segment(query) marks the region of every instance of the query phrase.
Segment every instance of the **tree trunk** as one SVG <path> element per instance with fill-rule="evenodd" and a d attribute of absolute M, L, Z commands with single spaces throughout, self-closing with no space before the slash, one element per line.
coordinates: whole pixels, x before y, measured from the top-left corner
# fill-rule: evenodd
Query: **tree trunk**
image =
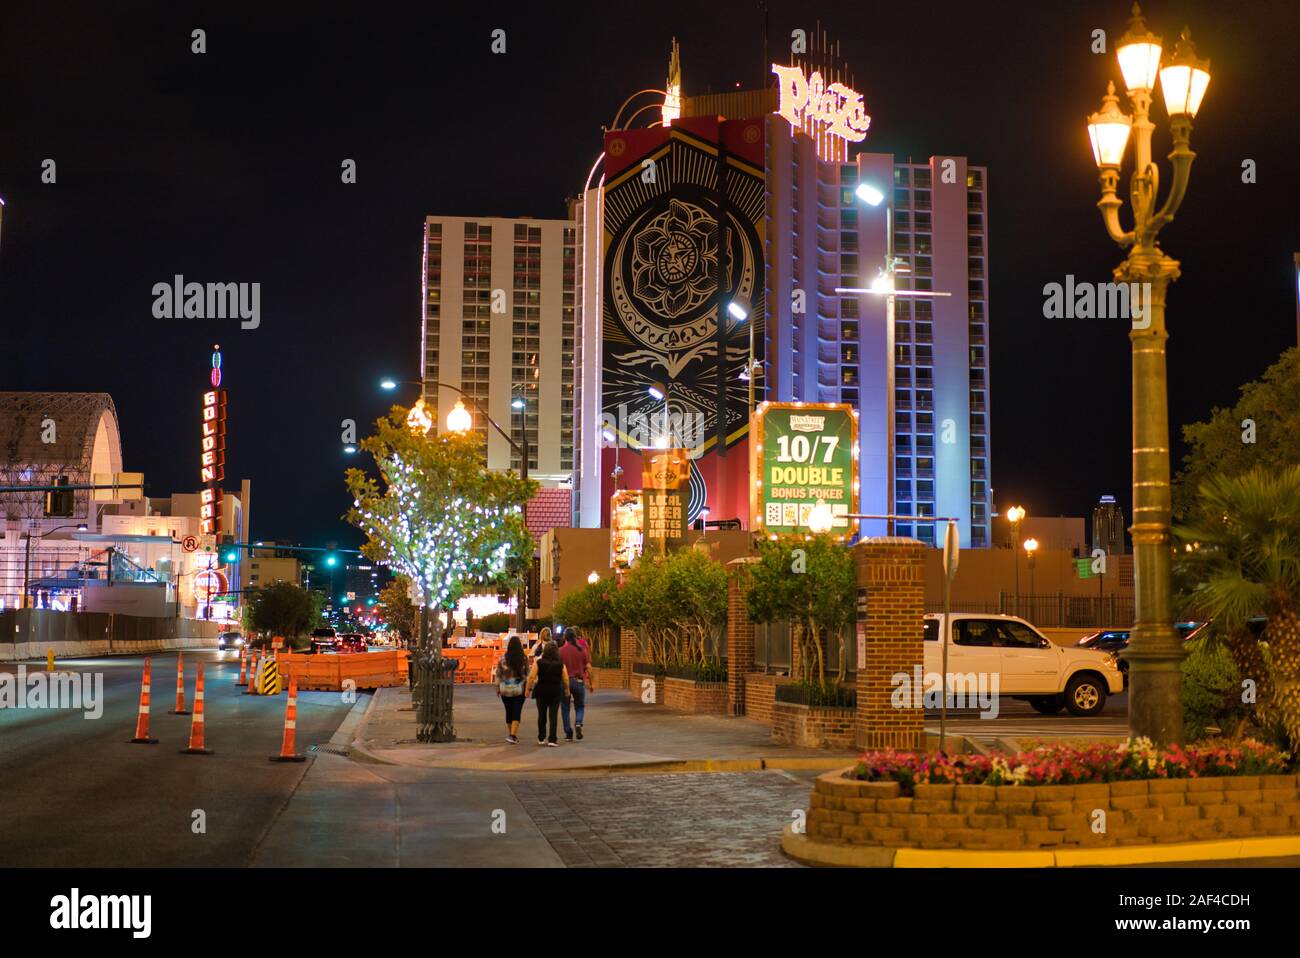
<path fill-rule="evenodd" d="M 1276 712 L 1282 723 L 1292 750 L 1300 746 L 1300 621 L 1288 602 L 1284 600 L 1269 613 L 1267 632 L 1276 685 L 1274 696 Z"/>
<path fill-rule="evenodd" d="M 1265 660 L 1262 646 L 1245 624 L 1228 632 L 1226 642 L 1232 658 L 1242 679 L 1254 680 L 1256 693 L 1255 724 L 1262 729 L 1268 727 L 1272 711 L 1274 690 L 1270 670 Z"/>

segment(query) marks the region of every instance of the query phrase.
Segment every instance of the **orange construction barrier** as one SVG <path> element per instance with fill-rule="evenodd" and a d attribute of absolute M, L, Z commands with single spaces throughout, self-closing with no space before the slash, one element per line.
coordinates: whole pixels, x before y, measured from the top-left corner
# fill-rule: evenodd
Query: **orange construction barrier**
<path fill-rule="evenodd" d="M 247 686 L 243 694 L 256 694 L 256 682 L 258 673 L 260 670 L 260 654 L 254 660 L 253 664 L 249 672 Z"/>
<path fill-rule="evenodd" d="M 195 704 L 188 747 L 179 751 L 183 754 L 213 754 L 213 750 L 205 748 L 204 696 L 204 682 L 203 663 L 199 662 L 197 669 L 196 684 L 194 699 Z"/>
<path fill-rule="evenodd" d="M 281 654 L 281 673 L 291 681 L 295 679 L 302 690 L 343 691 L 345 682 L 351 682 L 350 688 L 363 689 L 405 686 L 408 682 L 408 651 L 395 649 L 381 652 L 351 653 Z"/>
<path fill-rule="evenodd" d="M 241 649 L 240 671 L 236 681 L 236 685 L 242 685 L 246 683 L 247 667 L 247 646 Z"/>
<path fill-rule="evenodd" d="M 169 714 L 187 715 L 191 713 L 185 707 L 184 687 L 183 676 L 183 655 L 178 650 L 177 657 L 176 703 L 174 709 L 169 710 Z"/>
<path fill-rule="evenodd" d="M 499 648 L 470 648 L 456 649 L 443 649 L 443 655 L 458 660 L 460 664 L 455 673 L 454 682 L 468 684 L 487 683 L 491 682 L 496 666 L 503 653 Z"/>
<path fill-rule="evenodd" d="M 144 665 L 138 716 L 135 736 L 130 742 L 137 744 L 157 744 L 158 740 L 149 737 L 150 689 L 151 662 L 149 658 L 145 658 Z"/>
<path fill-rule="evenodd" d="M 297 680 L 295 675 L 289 679 L 288 697 L 285 716 L 281 753 L 269 759 L 273 762 L 305 762 L 306 755 L 295 754 L 296 724 L 296 706 Z"/>

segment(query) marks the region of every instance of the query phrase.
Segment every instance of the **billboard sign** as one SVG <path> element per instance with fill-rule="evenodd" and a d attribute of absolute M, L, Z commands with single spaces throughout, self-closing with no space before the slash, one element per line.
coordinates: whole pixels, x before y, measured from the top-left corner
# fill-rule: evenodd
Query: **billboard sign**
<path fill-rule="evenodd" d="M 849 515 L 856 512 L 859 486 L 858 415 L 849 404 L 762 403 L 755 412 L 750 456 L 752 529 L 772 535 L 809 533 L 809 515 L 820 502 L 828 505 L 833 515 L 832 534 L 848 537 L 854 527 Z"/>

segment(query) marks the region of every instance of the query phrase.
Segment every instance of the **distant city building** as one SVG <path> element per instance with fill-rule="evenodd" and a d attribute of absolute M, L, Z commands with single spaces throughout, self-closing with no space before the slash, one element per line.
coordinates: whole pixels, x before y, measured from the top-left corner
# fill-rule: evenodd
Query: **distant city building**
<path fill-rule="evenodd" d="M 1113 495 L 1103 495 L 1093 512 L 1092 535 L 1092 546 L 1094 550 L 1101 549 L 1108 555 L 1124 555 L 1128 553 L 1125 531 L 1125 522 L 1122 509 Z"/>
<path fill-rule="evenodd" d="M 426 399 L 439 431 L 446 429 L 446 416 L 460 397 L 452 390 L 434 388 L 435 381 L 455 386 L 472 396 L 518 443 L 521 413 L 511 406 L 517 396 L 527 403 L 522 413 L 528 440 L 530 474 L 547 487 L 570 481 L 574 467 L 574 360 L 575 248 L 574 223 L 564 219 L 428 216 L 425 221 L 422 277 L 422 374 L 427 390 Z M 489 469 L 519 469 L 519 458 L 468 401 L 475 430 L 485 438 Z"/>

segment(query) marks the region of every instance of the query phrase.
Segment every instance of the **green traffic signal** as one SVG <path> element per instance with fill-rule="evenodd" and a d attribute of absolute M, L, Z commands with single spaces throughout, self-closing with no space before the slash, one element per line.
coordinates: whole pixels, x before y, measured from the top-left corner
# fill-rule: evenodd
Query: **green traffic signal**
<path fill-rule="evenodd" d="M 237 562 L 238 558 L 237 552 L 233 550 L 225 554 L 225 562 L 229 563 L 233 563 Z"/>
<path fill-rule="evenodd" d="M 332 567 L 337 564 L 337 557 L 333 555 L 329 555 L 326 559 L 326 565 Z"/>

